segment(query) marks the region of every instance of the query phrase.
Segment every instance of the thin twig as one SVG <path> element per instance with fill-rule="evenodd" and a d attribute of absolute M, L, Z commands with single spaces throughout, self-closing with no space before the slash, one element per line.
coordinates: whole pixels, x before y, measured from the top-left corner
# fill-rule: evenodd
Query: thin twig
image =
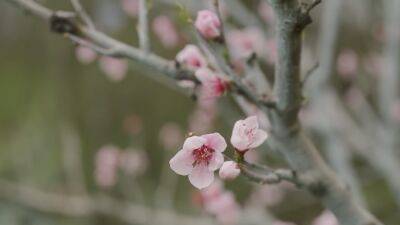
<path fill-rule="evenodd" d="M 72 5 L 74 9 L 78 15 L 88 27 L 88 28 L 93 29 L 95 29 L 95 26 L 92 20 L 85 10 L 80 2 L 80 0 L 70 0 Z"/>
<path fill-rule="evenodd" d="M 140 49 L 146 53 L 150 52 L 149 35 L 149 30 L 148 25 L 149 27 L 148 20 L 148 7 L 147 0 L 140 0 L 139 3 L 139 16 L 138 29 L 139 41 Z"/>

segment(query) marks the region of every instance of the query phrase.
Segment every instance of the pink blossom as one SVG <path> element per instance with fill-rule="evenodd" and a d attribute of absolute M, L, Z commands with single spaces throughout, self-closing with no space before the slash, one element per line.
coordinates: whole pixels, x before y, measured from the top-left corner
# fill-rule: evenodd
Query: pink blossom
<path fill-rule="evenodd" d="M 229 46 L 231 50 L 232 56 L 235 58 L 248 58 L 252 53 L 256 53 L 261 56 L 262 50 L 265 49 L 264 43 L 265 41 L 262 32 L 258 28 L 254 27 L 249 27 L 243 30 L 233 30 L 228 33 L 227 37 L 227 41 Z"/>
<path fill-rule="evenodd" d="M 148 160 L 147 156 L 144 151 L 131 150 L 127 150 L 120 153 L 118 162 L 119 164 L 119 168 L 127 174 L 134 176 L 138 176 L 144 173 L 147 168 L 148 164 Z"/>
<path fill-rule="evenodd" d="M 97 152 L 95 162 L 95 179 L 97 184 L 102 187 L 109 187 L 114 186 L 117 180 L 117 175 L 118 163 L 119 151 L 117 147 L 113 146 L 104 146 Z"/>
<path fill-rule="evenodd" d="M 128 70 L 128 64 L 126 60 L 114 58 L 112 57 L 103 56 L 100 60 L 100 68 L 107 76 L 111 81 L 121 81 L 125 76 Z"/>
<path fill-rule="evenodd" d="M 162 127 L 160 131 L 159 136 L 160 141 L 165 148 L 168 149 L 173 149 L 178 147 L 179 143 L 181 143 L 183 139 L 183 134 L 181 129 L 178 124 L 174 123 L 167 123 L 162 126 Z"/>
<path fill-rule="evenodd" d="M 227 145 L 223 137 L 218 133 L 213 133 L 200 136 L 193 136 L 186 139 L 181 150 L 171 159 L 169 163 L 172 170 L 178 174 L 184 176 L 189 175 L 189 180 L 196 188 L 201 189 L 210 185 L 214 179 L 214 171 L 219 169 L 222 166 L 224 159 L 222 152 L 226 149 Z"/>
<path fill-rule="evenodd" d="M 255 151 L 248 151 L 244 154 L 244 158 L 246 162 L 252 163 L 256 163 L 258 162 L 260 157 L 259 152 Z"/>
<path fill-rule="evenodd" d="M 75 53 L 77 58 L 80 63 L 85 64 L 89 64 L 96 60 L 98 54 L 91 49 L 87 47 L 82 46 L 78 46 L 75 50 Z"/>
<path fill-rule="evenodd" d="M 159 39 L 164 46 L 168 48 L 172 48 L 178 45 L 179 41 L 179 36 L 176 28 L 174 24 L 167 16 L 162 15 L 157 17 L 153 20 L 152 27 L 153 31 L 155 34 Z"/>
<path fill-rule="evenodd" d="M 266 1 L 262 1 L 259 3 L 258 12 L 259 14 L 263 20 L 271 25 L 275 22 L 274 13 L 272 8 Z"/>
<path fill-rule="evenodd" d="M 219 75 L 207 68 L 200 68 L 202 69 L 198 69 L 195 73 L 196 78 L 201 82 L 202 86 L 201 93 L 203 98 L 213 98 L 218 97 L 225 93 L 225 92 L 228 88 L 228 82 L 222 78 L 223 77 Z"/>
<path fill-rule="evenodd" d="M 338 74 L 347 79 L 352 78 L 356 75 L 358 68 L 358 57 L 356 53 L 352 50 L 350 49 L 346 49 L 339 53 L 339 55 L 337 61 L 337 68 Z"/>
<path fill-rule="evenodd" d="M 178 62 L 186 66 L 190 69 L 196 70 L 197 69 L 202 68 L 207 66 L 207 64 L 206 60 L 198 47 L 194 45 L 189 44 L 177 54 L 176 59 Z"/>
<path fill-rule="evenodd" d="M 221 33 L 220 29 L 221 25 L 221 23 L 217 15 L 213 12 L 209 10 L 202 10 L 197 13 L 197 17 L 195 22 L 195 26 L 196 28 L 204 38 L 211 39 L 213 39 L 219 37 Z"/>
<path fill-rule="evenodd" d="M 259 125 L 258 120 L 256 116 L 251 116 L 245 119 L 237 121 L 234 126 L 232 133 L 231 140 L 231 144 L 239 151 L 246 151 L 250 149 L 255 148 L 261 145 L 265 141 L 268 136 L 266 132 L 260 129 L 259 130 Z"/>
<path fill-rule="evenodd" d="M 225 161 L 219 171 L 219 175 L 221 179 L 226 180 L 232 180 L 236 178 L 240 173 L 240 169 L 237 163 L 233 161 Z"/>
<path fill-rule="evenodd" d="M 208 131 L 212 128 L 214 120 L 216 113 L 216 106 L 215 101 L 211 100 L 213 99 L 203 101 L 204 98 L 200 98 L 197 106 L 192 114 L 189 119 L 189 130 L 198 132 L 199 133 L 203 133 Z"/>
<path fill-rule="evenodd" d="M 322 214 L 317 217 L 312 223 L 312 225 L 340 225 L 333 213 L 330 211 L 325 210 Z"/>
<path fill-rule="evenodd" d="M 261 207 L 279 205 L 277 204 L 281 203 L 285 196 L 285 187 L 281 184 L 277 184 L 279 185 L 265 185 L 258 188 L 254 191 L 253 192 L 251 196 L 250 201 L 254 204 Z"/>
<path fill-rule="evenodd" d="M 127 14 L 132 17 L 136 17 L 138 15 L 139 9 L 139 0 L 122 0 L 122 8 L 126 14 Z"/>

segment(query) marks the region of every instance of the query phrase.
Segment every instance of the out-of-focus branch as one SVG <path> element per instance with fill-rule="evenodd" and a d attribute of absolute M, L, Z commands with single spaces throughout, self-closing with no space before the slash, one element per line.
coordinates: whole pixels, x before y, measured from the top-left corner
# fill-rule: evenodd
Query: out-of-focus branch
<path fill-rule="evenodd" d="M 86 193 L 85 182 L 83 170 L 82 166 L 83 164 L 82 160 L 81 143 L 80 138 L 76 131 L 68 124 L 66 124 L 61 127 L 61 136 L 62 148 L 63 156 L 64 170 L 66 177 L 67 184 L 74 193 Z"/>
<path fill-rule="evenodd" d="M 95 26 L 89 15 L 88 15 L 86 11 L 83 7 L 79 0 L 70 0 L 72 5 L 74 8 L 76 12 L 86 25 L 91 29 L 95 29 Z"/>
<path fill-rule="evenodd" d="M 138 27 L 139 41 L 140 49 L 146 53 L 150 52 L 149 33 L 148 14 L 148 5 L 147 0 L 140 0 L 139 3 L 139 22 Z"/>
<path fill-rule="evenodd" d="M 119 219 L 124 222 L 131 224 L 147 224 L 149 218 L 145 216 L 151 214 L 157 223 L 182 225 L 193 224 L 200 225 L 213 224 L 212 220 L 206 217 L 198 218 L 184 215 L 180 215 L 168 210 L 154 210 L 143 206 L 112 199 L 104 196 L 93 197 L 85 196 L 70 196 L 42 191 L 3 180 L 0 180 L 0 198 L 4 200 L 19 204 L 26 207 L 43 212 L 79 218 L 83 218 L 99 214 Z"/>

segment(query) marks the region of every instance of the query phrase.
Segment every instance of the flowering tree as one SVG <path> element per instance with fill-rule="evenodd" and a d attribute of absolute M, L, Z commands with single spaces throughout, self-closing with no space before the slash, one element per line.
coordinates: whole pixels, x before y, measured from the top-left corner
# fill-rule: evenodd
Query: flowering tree
<path fill-rule="evenodd" d="M 182 143 L 173 143 L 180 135 L 173 126 L 161 135 L 166 147 L 180 149 L 169 161 L 170 168 L 179 175 L 188 176 L 190 183 L 200 191 L 198 201 L 207 213 L 214 216 L 220 224 L 291 224 L 276 219 L 269 215 L 245 216 L 233 193 L 224 188 L 223 182 L 243 176 L 253 182 L 265 185 L 290 185 L 312 195 L 322 203 L 327 210 L 314 220 L 315 225 L 339 224 L 348 225 L 382 225 L 366 208 L 350 161 L 350 152 L 346 148 L 350 145 L 386 178 L 390 188 L 400 202 L 400 180 L 396 175 L 400 168 L 395 150 L 398 145 L 396 138 L 399 118 L 398 93 L 399 29 L 395 27 L 400 15 L 398 1 L 384 0 L 387 7 L 386 30 L 386 56 L 388 60 L 386 75 L 379 77 L 377 114 L 363 94 L 356 86 L 342 96 L 329 81 L 334 69 L 334 59 L 341 0 L 325 1 L 318 64 L 303 64 L 307 69 L 301 69 L 301 59 L 311 50 L 306 47 L 302 55 L 303 35 L 307 34 L 307 27 L 312 23 L 311 12 L 322 0 L 305 1 L 295 0 L 257 0 L 259 12 L 257 17 L 239 0 L 217 1 L 187 1 L 178 9 L 185 22 L 186 29 L 190 29 L 193 33 L 185 46 L 180 49 L 175 58 L 165 58 L 152 52 L 150 33 L 154 33 L 165 48 L 174 48 L 184 39 L 175 25 L 167 16 L 159 15 L 150 23 L 148 13 L 158 4 L 173 5 L 169 0 L 151 4 L 145 0 L 123 0 L 123 8 L 127 14 L 137 18 L 139 47 L 135 47 L 113 38 L 100 31 L 78 0 L 71 0 L 74 12 L 54 10 L 32 0 L 7 0 L 16 6 L 48 23 L 51 31 L 59 34 L 76 44 L 76 56 L 84 65 L 93 62 L 100 54 L 100 67 L 111 81 L 122 81 L 127 73 L 129 60 L 147 67 L 154 78 L 162 82 L 171 82 L 196 99 L 196 108 L 190 123 L 193 131 Z M 131 154 L 114 146 L 105 146 L 97 152 L 95 176 L 97 183 L 106 189 L 115 184 L 118 169 L 137 176 L 146 166 L 144 154 Z M 146 210 L 138 206 L 131 206 L 137 212 L 130 216 L 128 209 L 112 208 L 117 203 L 109 199 L 82 199 L 83 206 L 69 198 L 67 204 L 82 207 L 66 209 L 55 203 L 46 210 L 70 210 L 69 214 L 97 211 L 107 215 L 116 214 L 127 222 L 146 223 L 138 219 Z M 224 137 L 212 127 L 217 107 L 225 98 L 231 98 L 244 115 L 235 119 L 230 137 Z M 356 53 L 348 48 L 338 54 L 337 71 L 343 80 L 353 79 L 360 64 Z M 286 162 L 286 168 L 278 168 L 254 162 L 251 158 L 254 153 L 260 152 L 264 143 L 271 149 L 280 153 Z M 196 218 L 182 217 L 177 221 L 166 212 L 161 212 L 160 221 L 177 224 L 207 224 L 211 222 L 206 218 Z M 304 129 L 317 132 L 336 171 L 330 168 L 311 139 Z M 279 190 L 268 190 L 270 201 L 280 196 Z M 368 62 L 368 68 L 375 73 L 376 65 Z M 260 208 L 255 207 L 251 212 L 261 212 Z M 219 169 L 219 179 L 213 174 Z M 29 192 L 20 191 L 30 197 Z M 304 95 L 311 100 L 307 103 Z M 309 54 L 304 60 L 312 58 Z M 353 114 L 361 116 L 354 119 Z"/>

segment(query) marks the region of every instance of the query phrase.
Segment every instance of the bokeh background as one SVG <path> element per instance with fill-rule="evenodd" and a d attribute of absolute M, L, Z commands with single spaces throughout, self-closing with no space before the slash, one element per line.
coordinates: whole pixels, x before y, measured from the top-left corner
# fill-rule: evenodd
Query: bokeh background
<path fill-rule="evenodd" d="M 179 89 L 172 83 L 154 80 L 155 72 L 130 61 L 126 77 L 122 81 L 114 82 L 100 69 L 98 61 L 85 66 L 77 60 L 74 43 L 49 31 L 48 25 L 1 0 L 0 9 L 0 180 L 61 195 L 75 195 L 84 193 L 96 196 L 104 195 L 121 200 L 134 202 L 150 208 L 164 208 L 172 211 L 196 216 L 203 215 L 202 209 L 196 202 L 197 192 L 185 178 L 176 176 L 168 167 L 168 161 L 180 146 L 173 148 L 176 144 L 166 145 L 162 137 L 173 131 L 177 140 L 181 139 L 190 131 L 189 122 L 197 104 L 188 95 L 188 91 Z M 376 76 L 368 72 L 369 56 L 380 56 L 382 52 L 382 30 L 383 10 L 382 1 L 366 0 L 345 1 L 338 31 L 337 57 L 343 51 L 349 51 L 358 58 L 355 74 L 341 76 L 335 64 L 332 82 L 344 99 L 350 87 L 357 86 L 365 92 L 372 105 L 376 106 Z M 18 202 L 18 192 L 11 194 L 3 190 L 0 194 L 0 224 L 9 225 L 63 224 L 68 225 L 83 224 L 126 224 L 117 218 L 101 215 L 77 217 L 45 212 Z M 359 180 L 368 208 L 388 225 L 400 224 L 400 212 L 393 195 L 381 175 L 362 158 L 355 156 L 351 159 Z M 120 0 L 85 0 L 84 3 L 99 29 L 110 35 L 133 45 L 137 46 L 136 19 L 124 12 Z M 104 188 L 95 181 L 96 154 L 103 148 L 108 146 L 126 152 L 140 153 L 143 170 L 133 173 L 119 171 L 116 183 L 111 187 Z M 283 220 L 293 221 L 297 224 L 309 224 L 322 211 L 322 206 L 304 192 L 290 188 L 277 203 L 268 203 L 264 210 Z M 153 32 L 151 36 L 152 49 L 158 54 L 170 59 L 191 40 L 190 30 L 181 17 L 180 7 L 153 0 L 150 19 L 164 14 L 174 21 L 182 38 L 177 46 L 165 48 Z M 212 127 L 228 138 L 234 121 L 243 117 L 229 98 L 220 101 L 220 109 Z M 317 61 L 318 40 L 321 35 L 320 22 L 322 9 L 318 8 L 313 15 L 315 21 L 305 32 L 306 57 L 305 70 Z M 244 205 L 251 200 L 252 193 L 258 186 L 242 178 L 225 185 L 234 192 L 239 204 Z M 280 156 L 264 147 L 258 157 L 261 162 L 267 162 L 271 165 L 285 166 Z M 40 1 L 50 8 L 72 10 L 68 1 Z M 244 1 L 247 8 L 257 11 L 259 1 Z M 80 161 L 81 169 L 70 164 L 77 156 Z M 274 192 L 267 192 L 266 198 L 274 199 Z M 265 71 L 271 71 L 271 66 L 265 65 Z M 320 143 L 317 132 L 313 139 Z M 72 176 L 80 169 L 81 175 Z"/>

